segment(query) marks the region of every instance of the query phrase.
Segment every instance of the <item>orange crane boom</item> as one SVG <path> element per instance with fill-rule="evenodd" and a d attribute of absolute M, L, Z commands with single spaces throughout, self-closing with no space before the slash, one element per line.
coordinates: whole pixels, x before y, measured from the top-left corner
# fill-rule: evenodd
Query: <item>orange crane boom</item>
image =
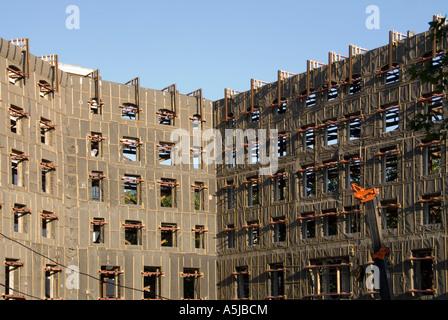
<path fill-rule="evenodd" d="M 373 251 L 372 258 L 374 261 L 374 265 L 378 267 L 380 271 L 380 298 L 383 300 L 390 300 L 393 298 L 393 294 L 388 267 L 388 261 L 387 257 L 390 253 L 390 249 L 384 246 L 383 246 L 381 225 L 380 216 L 377 205 L 378 201 L 377 197 L 379 194 L 379 189 L 375 188 L 369 189 L 363 188 L 354 183 L 350 186 L 354 193 L 354 198 L 365 204 L 366 220 L 370 230 L 370 235 L 372 242 Z"/>
<path fill-rule="evenodd" d="M 369 189 L 367 190 L 364 188 L 359 187 L 357 184 L 353 183 L 351 186 L 352 190 L 355 191 L 354 196 L 357 200 L 359 200 L 363 203 L 373 200 L 379 193 L 379 189 L 375 188 Z"/>

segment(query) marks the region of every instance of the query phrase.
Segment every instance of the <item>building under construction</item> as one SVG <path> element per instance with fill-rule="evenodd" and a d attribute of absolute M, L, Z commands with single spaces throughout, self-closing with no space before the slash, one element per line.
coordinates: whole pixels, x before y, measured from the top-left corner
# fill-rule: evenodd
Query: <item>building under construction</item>
<path fill-rule="evenodd" d="M 0 131 L 1 162 L 0 259 L 4 265 L 0 272 L 3 299 L 55 299 L 78 300 L 119 299 L 133 300 L 150 299 L 379 299 L 378 290 L 367 286 L 363 270 L 373 262 L 370 234 L 365 217 L 365 206 L 353 197 L 352 184 L 379 189 L 378 202 L 385 245 L 389 248 L 389 269 L 395 299 L 446 299 L 448 285 L 447 210 L 445 199 L 447 182 L 446 141 L 427 141 L 424 133 L 410 130 L 409 123 L 418 112 L 427 111 L 442 121 L 447 112 L 446 91 L 441 92 L 433 85 L 411 79 L 408 71 L 411 66 L 438 65 L 448 48 L 447 38 L 436 42 L 429 38 L 431 31 L 419 34 L 391 31 L 388 45 L 370 51 L 351 44 L 346 54 L 330 52 L 326 62 L 306 61 L 306 72 L 299 74 L 278 70 L 278 81 L 272 83 L 251 79 L 250 90 L 243 92 L 227 89 L 223 100 L 213 101 L 204 98 L 201 89 L 187 94 L 180 94 L 175 84 L 159 90 L 142 88 L 138 77 L 122 84 L 103 81 L 99 71 L 60 63 L 57 55 L 32 56 L 28 39 L 0 40 L 0 111 L 3 121 Z M 178 149 L 171 137 L 176 129 L 182 129 L 191 134 L 217 128 L 224 135 L 226 129 L 253 129 L 278 130 L 277 139 L 246 141 L 243 164 L 232 157 L 230 162 L 208 164 L 201 160 L 205 144 L 192 142 L 188 160 L 178 164 L 173 158 Z M 274 142 L 278 158 L 278 170 L 270 175 L 260 175 L 262 145 Z M 237 154 L 233 148 L 222 153 Z"/>

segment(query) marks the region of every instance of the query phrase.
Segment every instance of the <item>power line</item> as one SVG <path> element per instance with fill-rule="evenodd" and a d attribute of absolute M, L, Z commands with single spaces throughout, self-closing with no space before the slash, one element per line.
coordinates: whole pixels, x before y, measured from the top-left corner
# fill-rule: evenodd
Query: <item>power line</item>
<path fill-rule="evenodd" d="M 17 292 L 22 295 L 35 299 L 39 300 L 43 300 L 43 299 L 27 294 L 18 290 L 12 288 L 2 283 L 0 283 L 0 286 L 4 286 L 3 287 L 13 291 Z"/>
<path fill-rule="evenodd" d="M 99 278 L 90 274 L 72 269 L 67 266 L 60 263 L 51 258 L 48 257 L 41 253 L 14 239 L 7 236 L 1 232 L 0 231 L 0 235 L 9 240 L 18 244 L 23 247 L 40 256 L 52 262 L 56 265 L 60 266 L 66 269 L 69 269 L 80 274 L 101 282 L 102 280 Z M 140 289 L 119 284 L 120 283 L 114 283 L 115 286 L 120 288 L 127 289 L 144 293 L 147 291 Z M 156 294 L 156 296 L 162 299 L 169 300 L 171 300 L 167 298 Z M 43 299 L 37 298 L 35 298 L 41 300 Z"/>

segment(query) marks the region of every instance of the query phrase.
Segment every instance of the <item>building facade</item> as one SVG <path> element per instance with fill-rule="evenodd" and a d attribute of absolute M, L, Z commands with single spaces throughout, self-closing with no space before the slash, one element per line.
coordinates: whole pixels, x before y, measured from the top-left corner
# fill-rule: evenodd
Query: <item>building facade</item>
<path fill-rule="evenodd" d="M 331 53 L 326 64 L 308 60 L 306 73 L 278 72 L 278 82 L 269 83 L 252 79 L 250 91 L 242 92 L 226 89 L 224 100 L 214 101 L 204 99 L 200 90 L 181 95 L 174 84 L 160 90 L 141 88 L 139 77 L 122 84 L 102 80 L 99 71 L 61 64 L 56 56 L 33 57 L 28 39 L 0 40 L 0 95 L 4 123 L 0 129 L 1 162 L 0 257 L 5 266 L 0 272 L 4 299 L 60 299 L 77 300 L 120 299 L 378 299 L 378 290 L 367 286 L 364 271 L 372 263 L 370 234 L 366 222 L 364 205 L 354 199 L 351 184 L 379 188 L 380 213 L 385 244 L 391 251 L 389 258 L 394 297 L 401 299 L 446 299 L 447 266 L 445 186 L 447 182 L 446 145 L 444 141 L 427 141 L 424 134 L 409 129 L 409 123 L 416 113 L 426 109 L 441 121 L 446 113 L 446 91 L 438 92 L 435 86 L 410 79 L 409 67 L 438 62 L 448 47 L 446 38 L 436 43 L 430 40 L 429 31 L 421 34 L 391 32 L 388 45 L 370 51 L 351 45 L 348 56 Z M 206 144 L 192 137 L 209 129 L 217 129 L 224 139 L 226 131 L 246 133 L 243 158 L 236 158 L 236 148 L 222 149 L 224 164 L 200 161 Z M 278 155 L 278 169 L 268 175 L 260 175 L 265 144 Z M 175 157 L 180 151 L 172 139 L 179 131 L 188 134 L 187 159 L 177 164 Z M 268 131 L 266 136 L 248 134 L 259 130 Z"/>
<path fill-rule="evenodd" d="M 363 272 L 373 263 L 370 233 L 366 222 L 364 205 L 353 197 L 352 182 L 362 187 L 379 189 L 378 202 L 385 245 L 390 248 L 389 265 L 394 296 L 398 299 L 446 298 L 447 267 L 446 262 L 446 145 L 444 141 L 427 141 L 424 134 L 409 130 L 409 123 L 417 113 L 426 110 L 440 121 L 446 113 L 446 91 L 438 92 L 435 86 L 411 79 L 408 70 L 413 66 L 421 68 L 424 63 L 438 64 L 447 47 L 446 39 L 437 43 L 430 40 L 429 32 L 416 35 L 391 32 L 390 44 L 370 51 L 351 45 L 347 56 L 330 53 L 328 62 L 307 61 L 307 72 L 297 75 L 279 70 L 279 80 L 272 84 L 252 79 L 250 92 L 238 93 L 228 90 L 224 99 L 215 103 L 215 121 L 224 136 L 227 128 L 241 129 L 245 132 L 254 129 L 278 130 L 278 140 L 260 138 L 246 138 L 244 162 L 230 161 L 218 167 L 218 259 L 219 297 L 226 299 L 379 299 L 379 291 L 374 287 L 368 286 Z M 264 176 L 259 175 L 262 160 L 259 154 L 264 143 L 277 143 L 278 171 Z"/>
<path fill-rule="evenodd" d="M 1 40 L 1 96 L 4 115 L 2 130 L 2 216 L 1 259 L 6 265 L 0 276 L 11 287 L 3 292 L 5 298 L 27 297 L 20 292 L 40 298 L 55 299 L 183 299 L 216 299 L 215 279 L 216 257 L 214 242 L 215 232 L 215 201 L 213 197 L 215 176 L 213 166 L 200 166 L 196 161 L 189 164 L 175 164 L 172 158 L 174 151 L 170 138 L 172 132 L 180 128 L 191 132 L 212 127 L 212 102 L 202 98 L 200 89 L 187 96 L 179 94 L 174 84 L 160 91 L 140 88 L 137 77 L 125 85 L 102 80 L 98 71 L 58 64 L 55 56 L 48 61 L 30 54 L 28 42 L 17 43 Z"/>

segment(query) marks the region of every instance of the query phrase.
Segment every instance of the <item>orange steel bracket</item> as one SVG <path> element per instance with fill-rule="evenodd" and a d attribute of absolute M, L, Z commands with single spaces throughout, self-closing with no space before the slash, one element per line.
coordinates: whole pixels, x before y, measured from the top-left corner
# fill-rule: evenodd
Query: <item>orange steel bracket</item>
<path fill-rule="evenodd" d="M 379 189 L 375 188 L 369 189 L 367 190 L 364 188 L 359 187 L 357 184 L 353 183 L 351 186 L 352 190 L 355 191 L 354 196 L 357 200 L 359 200 L 364 203 L 373 200 L 379 193 Z"/>

